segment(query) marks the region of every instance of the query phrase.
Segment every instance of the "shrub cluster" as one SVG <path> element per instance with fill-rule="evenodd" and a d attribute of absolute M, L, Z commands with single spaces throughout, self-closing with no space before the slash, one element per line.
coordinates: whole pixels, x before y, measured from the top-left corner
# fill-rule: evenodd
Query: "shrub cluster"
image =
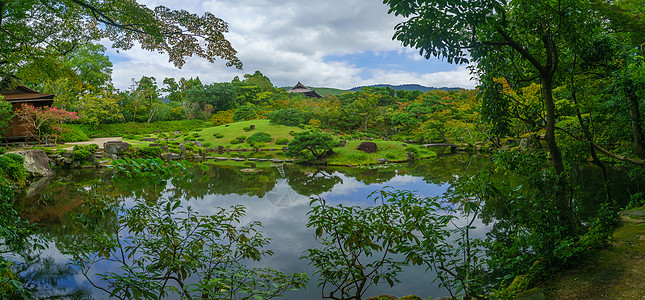
<path fill-rule="evenodd" d="M 91 156 L 95 153 L 98 148 L 98 145 L 94 144 L 91 144 L 87 145 L 75 145 L 72 151 L 72 160 L 76 162 L 85 162 L 89 160 Z"/>
<path fill-rule="evenodd" d="M 263 132 L 256 132 L 247 139 L 246 140 L 247 143 L 268 143 L 272 141 L 273 139 L 269 133 Z"/>
<path fill-rule="evenodd" d="M 9 153 L 4 155 L 0 156 L 0 175 L 10 181 L 21 184 L 25 181 L 27 177 L 27 173 L 25 169 L 23 164 L 24 160 L 22 156 L 13 153 Z"/>
<path fill-rule="evenodd" d="M 147 147 L 140 147 L 140 148 L 136 150 L 135 156 L 142 158 L 150 158 L 150 159 L 159 157 L 162 152 L 161 148 L 157 147 L 149 147 L 145 146 Z"/>

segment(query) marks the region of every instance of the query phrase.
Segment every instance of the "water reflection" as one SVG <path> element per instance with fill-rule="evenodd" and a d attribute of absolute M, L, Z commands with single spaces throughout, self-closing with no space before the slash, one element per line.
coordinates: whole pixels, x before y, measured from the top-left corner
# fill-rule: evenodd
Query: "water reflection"
<path fill-rule="evenodd" d="M 488 157 L 454 156 L 404 165 L 379 166 L 375 168 L 318 168 L 294 165 L 286 166 L 284 175 L 275 168 L 268 168 L 256 173 L 243 172 L 238 167 L 220 166 L 211 166 L 206 171 L 199 169 L 166 178 L 138 178 L 134 180 L 121 176 L 114 177 L 110 171 L 78 170 L 58 171 L 48 184 L 40 183 L 21 198 L 24 215 L 31 220 L 40 223 L 45 233 L 53 239 L 56 245 L 48 251 L 57 258 L 56 262 L 64 262 L 66 256 L 60 253 L 73 250 L 75 243 L 87 233 L 71 231 L 70 212 L 76 210 L 89 193 L 95 193 L 130 203 L 135 199 L 154 201 L 161 199 L 178 199 L 203 215 L 214 213 L 216 208 L 242 204 L 247 207 L 247 214 L 242 223 L 258 220 L 262 222 L 264 234 L 273 240 L 269 248 L 274 251 L 275 255 L 253 265 L 253 267 L 271 267 L 286 272 L 305 272 L 311 275 L 314 270 L 299 258 L 306 249 L 318 246 L 312 231 L 306 227 L 310 196 L 321 195 L 328 203 L 365 206 L 374 205 L 367 197 L 370 193 L 386 186 L 413 191 L 424 197 L 437 196 L 447 191 L 455 178 L 467 176 L 489 166 Z M 391 294 L 400 296 L 414 294 L 424 297 L 446 296 L 445 292 L 430 284 L 434 275 L 426 272 L 423 268 L 411 269 L 400 276 L 402 283 L 392 288 L 380 286 L 368 291 L 368 295 Z M 320 299 L 320 292 L 317 286 L 317 278 L 312 278 L 308 289 L 286 294 L 286 299 Z M 88 287 L 88 283 L 81 280 L 56 282 L 59 287 L 75 289 Z M 483 237 L 488 228 L 479 222 L 478 236 Z M 109 266 L 104 266 L 99 272 L 109 271 Z M 94 296 L 104 296 L 94 290 Z"/>

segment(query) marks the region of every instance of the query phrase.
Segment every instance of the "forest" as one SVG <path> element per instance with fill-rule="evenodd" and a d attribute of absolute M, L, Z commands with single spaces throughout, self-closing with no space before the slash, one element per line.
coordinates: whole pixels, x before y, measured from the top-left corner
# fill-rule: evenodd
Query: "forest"
<path fill-rule="evenodd" d="M 115 177 L 170 181 L 187 187 L 177 194 L 207 193 L 170 176 L 198 172 L 203 177 L 214 172 L 207 163 L 161 160 L 162 154 L 141 140 L 152 137 L 178 153 L 170 137 L 204 142 L 187 146 L 196 153 L 216 148 L 285 146 L 279 158 L 299 158 L 298 164 L 323 168 L 325 164 L 351 166 L 346 173 L 380 166 L 372 158 L 342 148 L 366 140 L 393 151 L 382 156 L 394 162 L 441 159 L 423 145 L 451 144 L 461 152 L 490 158 L 490 164 L 476 171 L 450 170 L 455 176 L 446 175 L 450 188 L 441 197 L 422 197 L 406 190 L 386 189 L 372 192 L 369 207 L 333 205 L 320 196 L 340 180 L 324 181 L 326 172 L 318 168 L 309 179 L 291 178 L 310 199 L 307 225 L 322 246 L 305 250 L 301 258 L 314 268 L 324 299 L 365 299 L 371 285 L 396 285 L 404 266 L 422 266 L 436 274 L 437 285 L 453 299 L 516 299 L 563 272 L 589 263 L 601 251 L 612 248 L 616 230 L 621 231 L 632 212 L 645 210 L 645 193 L 638 184 L 645 181 L 645 120 L 645 2 L 592 0 L 514 1 L 383 0 L 390 13 L 403 19 L 394 29 L 393 38 L 425 58 L 438 57 L 452 63 L 467 64 L 480 85 L 474 89 L 397 90 L 387 87 L 365 87 L 356 91 L 313 87 L 322 98 L 287 92 L 290 87 L 276 87 L 260 69 L 227 82 L 203 82 L 198 78 L 157 78 L 153 73 L 133 80 L 125 91 L 113 87 L 112 63 L 99 39 L 107 39 L 124 52 L 137 43 L 147 50 L 167 53 L 171 63 L 181 68 L 189 56 L 222 60 L 229 66 L 243 68 L 232 45 L 226 39 L 227 23 L 209 13 L 202 16 L 161 6 L 151 9 L 131 1 L 75 0 L 31 1 L 0 1 L 0 91 L 10 91 L 21 85 L 39 92 L 56 95 L 53 107 L 13 106 L 9 101 L 0 98 L 0 128 L 7 128 L 13 119 L 27 122 L 33 146 L 119 136 L 141 148 L 111 162 Z M 71 261 L 94 286 L 119 299 L 164 299 L 174 294 L 183 299 L 270 299 L 304 287 L 312 274 L 249 268 L 242 261 L 259 261 L 272 254 L 259 222 L 241 223 L 246 207 L 221 208 L 213 215 L 200 215 L 178 199 L 158 197 L 153 205 L 134 195 L 134 204 L 109 197 L 110 191 L 98 191 L 75 204 L 73 230 L 78 233 L 78 251 Z M 21 275 L 19 258 L 26 259 L 45 249 L 48 242 L 40 227 L 28 220 L 17 200 L 33 179 L 25 170 L 18 148 L 7 144 L 0 148 L 0 298 L 5 299 L 33 299 L 37 293 Z M 100 274 L 103 284 L 88 272 L 94 264 L 102 260 L 123 262 L 122 272 Z M 253 125 L 268 133 L 235 138 L 227 131 Z M 479 219 L 493 226 L 484 239 L 471 236 Z M 92 149 L 79 147 L 70 152 L 70 159 L 87 160 Z M 590 194 L 588 172 L 596 175 L 598 193 Z M 618 173 L 637 188 L 626 188 L 614 179 Z M 591 213 L 580 208 L 587 202 L 599 203 Z M 275 125 L 288 126 L 282 134 L 267 127 Z M 321 181 L 322 188 L 307 186 L 308 181 Z M 61 145 L 46 151 L 66 153 Z M 401 168 L 414 174 L 413 164 Z M 99 217 L 111 221 L 97 225 Z M 464 225 L 451 227 L 458 218 Z"/>

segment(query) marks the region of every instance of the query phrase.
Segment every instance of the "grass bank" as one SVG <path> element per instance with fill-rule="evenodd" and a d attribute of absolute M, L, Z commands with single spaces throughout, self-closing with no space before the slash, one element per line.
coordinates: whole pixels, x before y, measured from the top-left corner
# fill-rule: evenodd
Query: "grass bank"
<path fill-rule="evenodd" d="M 524 293 L 518 299 L 643 299 L 645 295 L 645 240 L 645 207 L 635 210 L 623 212 L 621 227 L 614 232 L 611 239 L 611 247 L 594 252 L 585 263 L 574 269 L 566 270 L 535 288 Z"/>
<path fill-rule="evenodd" d="M 292 140 L 294 134 L 304 130 L 297 127 L 271 124 L 266 120 L 258 120 L 244 121 L 220 126 L 200 128 L 187 131 L 146 134 L 124 135 L 124 140 L 136 147 L 144 147 L 154 143 L 170 147 L 171 151 L 178 151 L 177 145 L 184 142 L 191 141 L 200 142 L 204 148 L 216 148 L 221 147 L 228 150 L 221 153 L 213 153 L 212 156 L 227 157 L 232 158 L 236 157 L 264 159 L 286 159 L 282 150 L 288 142 Z M 334 154 L 327 158 L 327 165 L 348 165 L 353 166 L 378 164 L 377 159 L 385 159 L 391 162 L 403 162 L 409 159 L 407 153 L 413 153 L 415 159 L 423 159 L 436 156 L 435 152 L 416 145 L 409 145 L 393 141 L 374 140 L 379 151 L 373 153 L 366 153 L 356 148 L 363 140 L 349 140 L 344 147 L 333 148 Z M 253 141 L 253 136 L 259 133 L 264 133 L 271 139 L 260 142 Z M 242 164 L 230 161 L 218 161 L 222 164 Z M 154 141 L 141 141 L 146 138 L 154 138 Z M 337 140 L 343 140 L 347 137 L 337 136 Z"/>

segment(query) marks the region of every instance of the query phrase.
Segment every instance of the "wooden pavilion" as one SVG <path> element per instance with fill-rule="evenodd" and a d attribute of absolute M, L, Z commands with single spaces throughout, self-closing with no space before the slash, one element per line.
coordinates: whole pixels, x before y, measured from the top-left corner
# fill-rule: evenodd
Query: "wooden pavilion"
<path fill-rule="evenodd" d="M 298 82 L 296 86 L 286 92 L 289 93 L 298 93 L 303 94 L 308 97 L 322 98 L 322 96 L 321 96 L 312 89 L 309 88 L 305 86 L 300 82 Z"/>
<path fill-rule="evenodd" d="M 33 105 L 35 107 L 51 106 L 53 103 L 55 95 L 51 94 L 40 93 L 21 85 L 15 87 L 10 89 L 0 90 L 0 93 L 6 101 L 12 104 L 13 111 L 16 111 L 24 103 Z M 2 137 L 7 140 L 24 139 L 29 135 L 28 130 L 23 121 L 13 117 L 13 120 L 9 123 L 8 128 L 4 128 L 1 132 L 3 132 Z"/>

